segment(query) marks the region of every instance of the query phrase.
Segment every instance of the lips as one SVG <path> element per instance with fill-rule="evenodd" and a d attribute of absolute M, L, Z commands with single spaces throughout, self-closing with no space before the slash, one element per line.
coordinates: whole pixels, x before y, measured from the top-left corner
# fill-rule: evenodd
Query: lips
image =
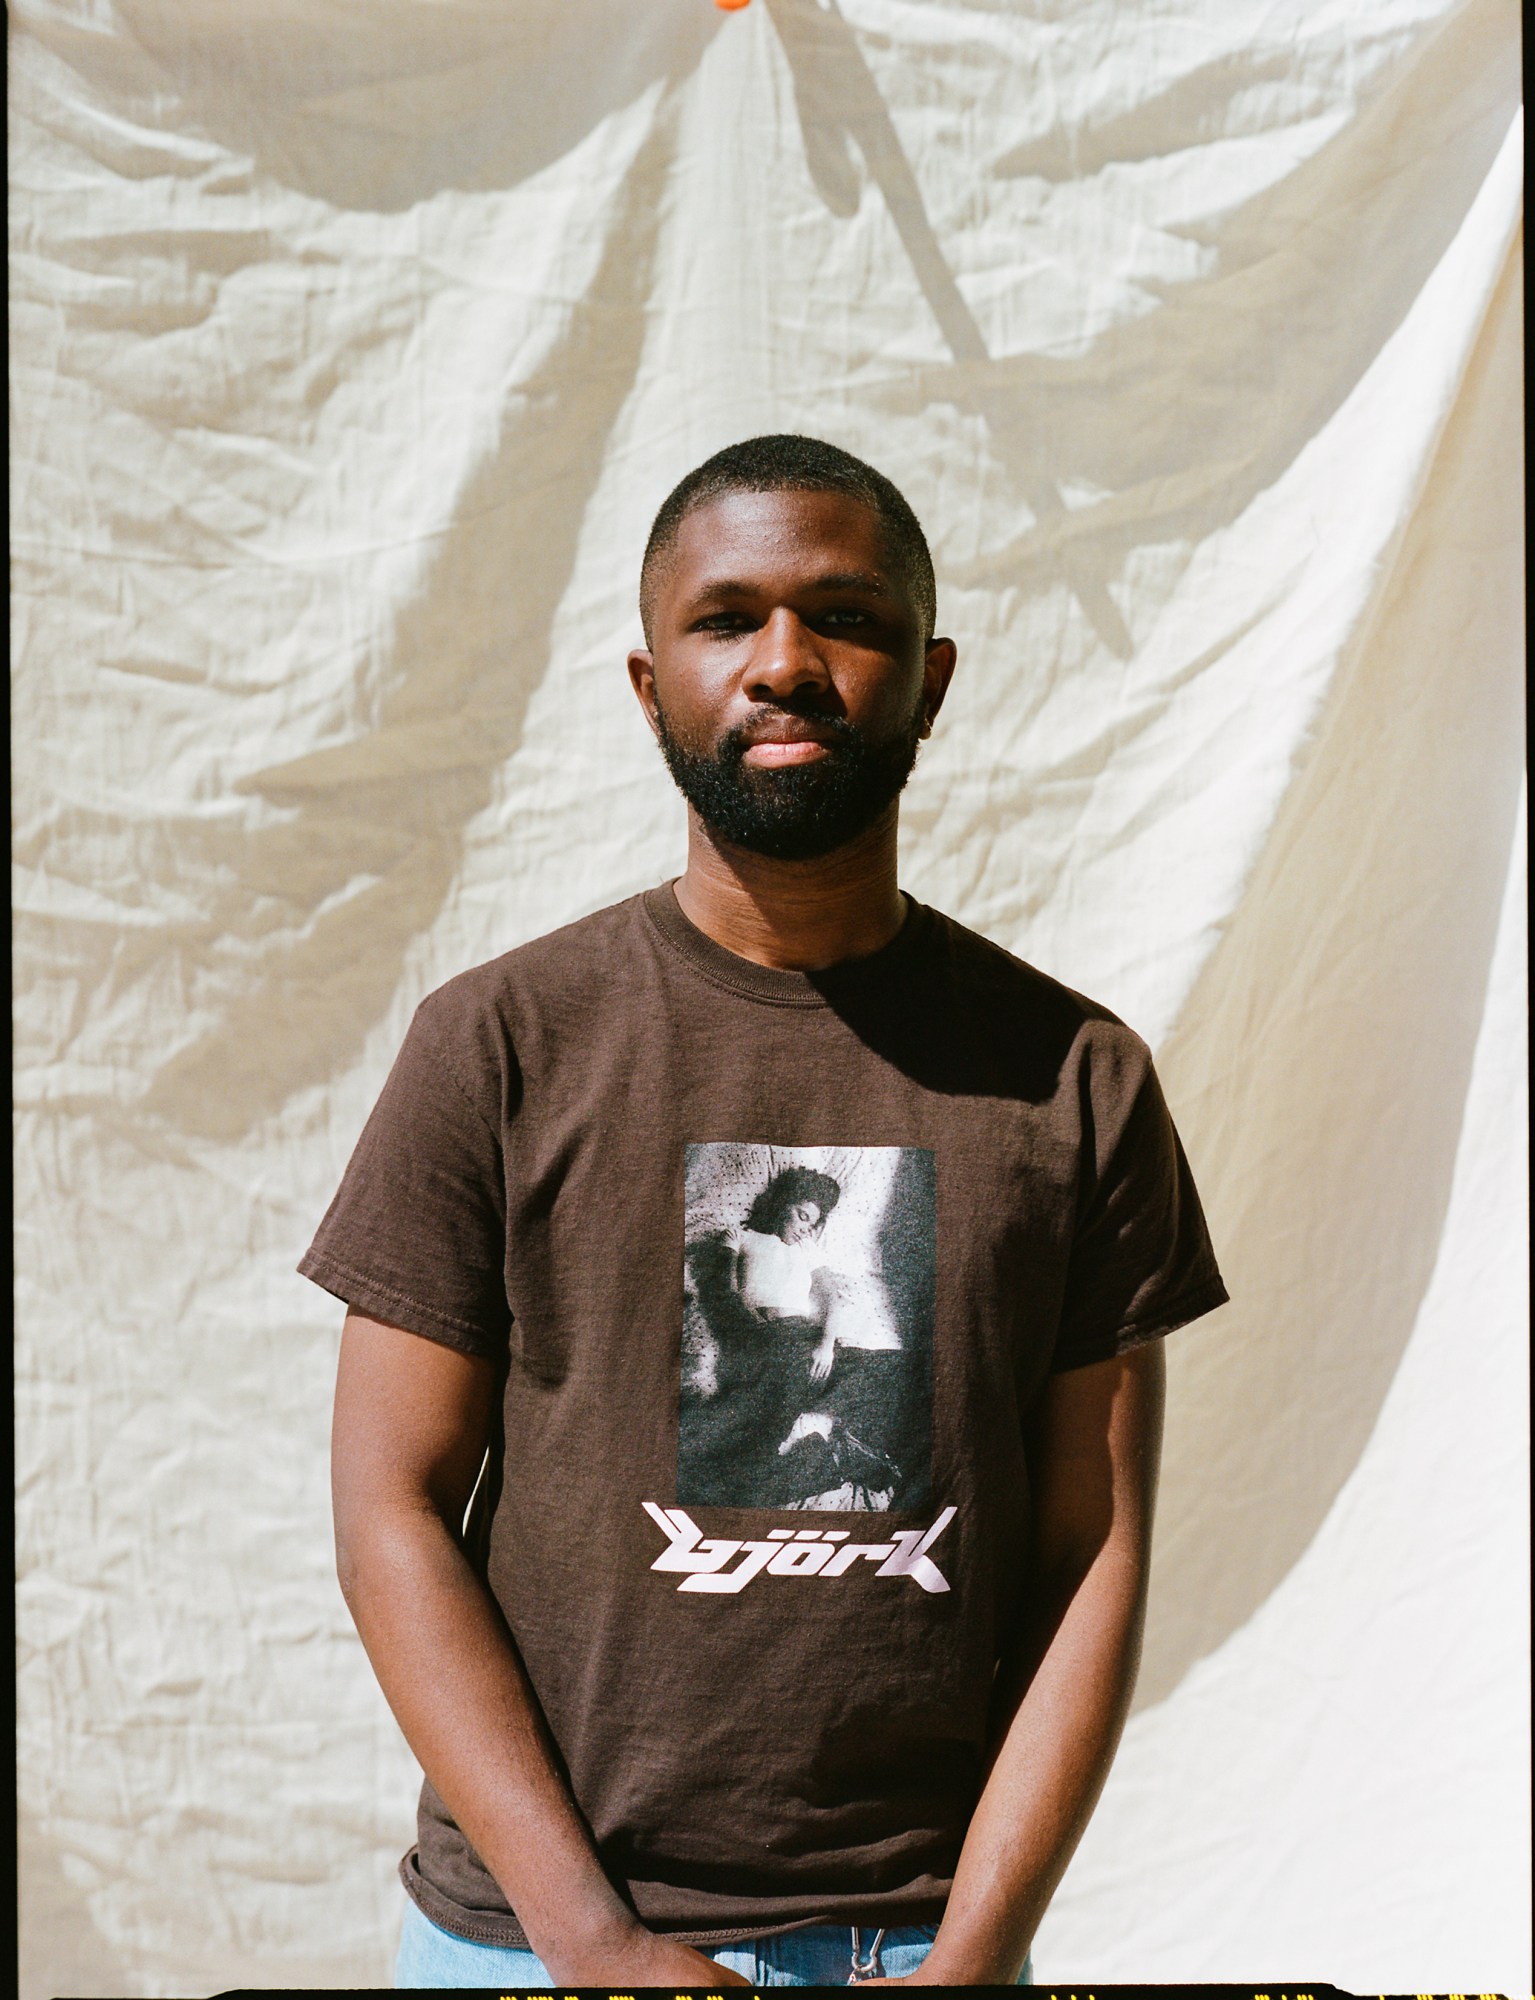
<path fill-rule="evenodd" d="M 819 761 L 830 755 L 830 745 L 820 738 L 799 738 L 795 739 L 759 739 L 746 749 L 742 761 L 759 768 L 779 768 Z"/>
<path fill-rule="evenodd" d="M 749 730 L 741 760 L 758 768 L 785 768 L 820 761 L 829 755 L 839 736 L 835 728 L 798 718 L 782 718 L 760 724 Z"/>

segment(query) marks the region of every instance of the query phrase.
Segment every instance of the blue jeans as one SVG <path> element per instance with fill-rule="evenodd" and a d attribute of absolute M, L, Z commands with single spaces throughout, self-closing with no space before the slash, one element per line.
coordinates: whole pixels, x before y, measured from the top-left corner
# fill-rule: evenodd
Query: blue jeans
<path fill-rule="evenodd" d="M 549 1993 L 557 1987 L 540 1960 L 530 1951 L 471 1942 L 434 1925 L 408 1900 L 394 1978 L 397 1988 L 498 1988 L 505 1993 L 540 1988 Z M 846 1985 L 851 1967 L 852 1930 L 848 1925 L 825 1925 L 709 1950 L 707 1955 L 726 1968 L 742 1974 L 756 1987 Z M 920 1967 L 936 1935 L 936 1924 L 887 1928 L 878 1946 L 881 1971 L 898 1977 Z M 878 1933 L 866 1927 L 859 1932 L 860 1952 L 867 1957 Z M 1031 1968 L 1026 1962 L 1018 1984 L 1031 1984 Z"/>

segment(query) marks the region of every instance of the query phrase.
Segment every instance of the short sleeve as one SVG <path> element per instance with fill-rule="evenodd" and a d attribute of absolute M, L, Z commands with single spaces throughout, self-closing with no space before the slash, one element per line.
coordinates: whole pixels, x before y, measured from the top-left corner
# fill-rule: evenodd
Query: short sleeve
<path fill-rule="evenodd" d="M 1070 1253 L 1062 1315 L 1052 1367 L 1057 1373 L 1107 1359 L 1185 1324 L 1228 1300 L 1190 1169 L 1148 1056 L 1124 1118 L 1082 1209 Z"/>
<path fill-rule="evenodd" d="M 322 1223 L 298 1270 L 357 1310 L 476 1356 L 497 1359 L 506 1351 L 511 1320 L 505 1283 L 506 1207 L 502 1141 L 498 1125 L 442 1047 L 426 1006 L 414 1020 Z"/>

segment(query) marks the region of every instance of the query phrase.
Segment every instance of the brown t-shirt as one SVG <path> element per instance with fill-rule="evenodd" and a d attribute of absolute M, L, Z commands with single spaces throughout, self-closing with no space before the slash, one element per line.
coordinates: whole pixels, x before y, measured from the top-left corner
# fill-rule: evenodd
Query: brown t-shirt
<path fill-rule="evenodd" d="M 1225 1298 L 1193 1184 L 1143 1043 L 1113 1016 L 921 904 L 874 956 L 811 975 L 765 968 L 726 952 L 684 918 L 669 884 L 600 912 L 451 981 L 424 1001 L 301 1270 L 359 1310 L 498 1365 L 502 1413 L 465 1542 L 505 1614 L 607 1871 L 651 1925 L 704 1944 L 812 1922 L 921 1923 L 940 1917 L 979 1788 L 993 1671 L 1018 1614 L 1031 1500 L 1023 1421 L 1050 1373 L 1098 1362 L 1209 1311 Z M 403 1879 L 428 1918 L 463 1937 L 516 1946 L 524 1937 L 503 1895 L 428 1783 Z"/>

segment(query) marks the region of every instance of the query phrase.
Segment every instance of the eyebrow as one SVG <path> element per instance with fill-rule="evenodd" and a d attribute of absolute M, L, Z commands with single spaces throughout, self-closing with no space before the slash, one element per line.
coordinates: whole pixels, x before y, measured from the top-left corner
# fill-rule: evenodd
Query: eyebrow
<path fill-rule="evenodd" d="M 801 588 L 812 592 L 831 593 L 852 590 L 868 595 L 882 597 L 890 595 L 889 585 L 878 573 L 853 570 L 831 572 L 815 578 Z M 718 597 L 757 595 L 762 588 L 761 584 L 734 578 L 724 577 L 707 580 L 689 596 L 689 603 L 693 605 Z"/>
<path fill-rule="evenodd" d="M 873 595 L 888 595 L 888 586 L 881 576 L 874 572 L 849 571 L 831 573 L 816 579 L 809 587 L 814 590 L 835 591 L 854 589 Z"/>

